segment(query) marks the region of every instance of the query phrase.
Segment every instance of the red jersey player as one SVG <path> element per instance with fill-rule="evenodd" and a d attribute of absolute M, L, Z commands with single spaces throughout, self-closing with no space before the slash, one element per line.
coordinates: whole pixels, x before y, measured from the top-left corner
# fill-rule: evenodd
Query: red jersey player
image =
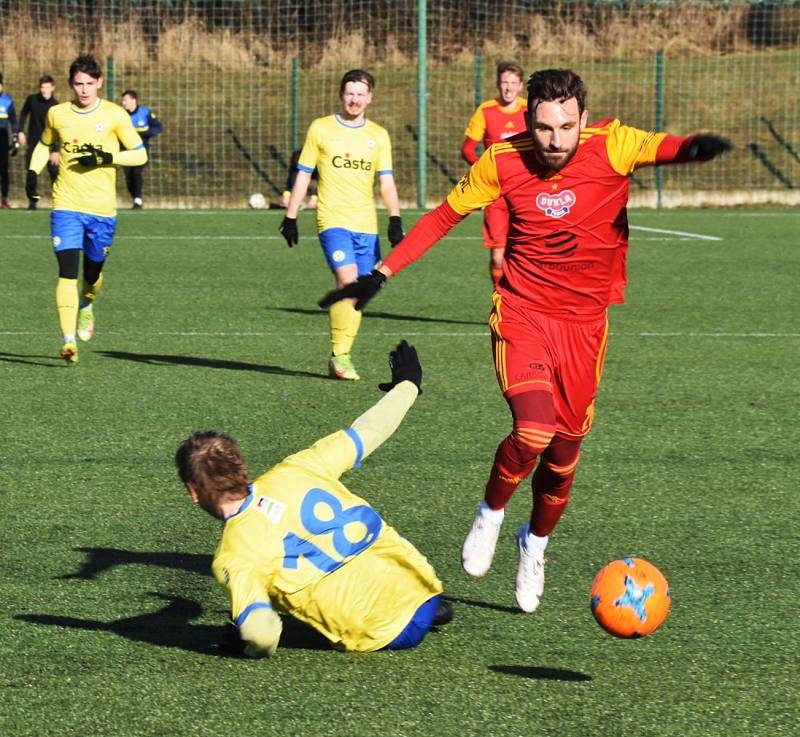
<path fill-rule="evenodd" d="M 465 139 L 461 150 L 462 156 L 468 164 L 472 165 L 478 160 L 477 147 L 481 141 L 485 149 L 526 130 L 526 100 L 519 96 L 524 86 L 522 68 L 513 62 L 501 62 L 497 68 L 497 82 L 498 96 L 481 104 L 471 117 L 465 132 Z M 492 281 L 496 285 L 502 275 L 502 267 L 508 232 L 509 218 L 508 208 L 505 199 L 500 198 L 485 207 L 484 213 L 483 238 L 485 248 L 491 249 L 489 268 Z"/>
<path fill-rule="evenodd" d="M 533 73 L 528 84 L 528 132 L 490 147 L 437 208 L 424 216 L 377 269 L 345 288 L 324 297 L 323 303 L 351 296 L 360 309 L 390 277 L 415 260 L 467 214 L 502 197 L 509 205 L 510 225 L 503 276 L 496 289 L 489 319 L 497 379 L 514 417 L 512 432 L 499 444 L 480 507 L 462 548 L 462 565 L 468 574 L 480 578 L 490 567 L 507 503 L 522 480 L 532 472 L 533 503 L 531 517 L 517 532 L 519 560 L 515 596 L 521 609 L 530 613 L 538 607 L 544 586 L 544 551 L 548 538 L 564 511 L 577 466 L 581 442 L 590 428 L 607 344 L 607 306 L 623 301 L 626 278 L 628 175 L 641 166 L 708 160 L 731 148 L 727 141 L 708 134 L 685 138 L 628 127 L 613 119 L 587 125 L 586 92 L 580 77 L 570 70 L 546 70 Z"/>

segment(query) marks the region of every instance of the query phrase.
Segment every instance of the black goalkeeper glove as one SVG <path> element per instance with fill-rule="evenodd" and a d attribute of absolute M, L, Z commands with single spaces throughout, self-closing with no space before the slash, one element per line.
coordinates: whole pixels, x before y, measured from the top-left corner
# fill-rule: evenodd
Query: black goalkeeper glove
<path fill-rule="evenodd" d="M 389 355 L 389 364 L 391 372 L 391 381 L 379 384 L 378 388 L 383 391 L 388 392 L 401 382 L 406 380 L 412 382 L 418 389 L 421 395 L 422 371 L 416 349 L 403 339 Z"/>
<path fill-rule="evenodd" d="M 690 160 L 705 161 L 713 158 L 731 149 L 731 143 L 725 139 L 710 135 L 699 135 L 690 140 L 687 152 Z"/>
<path fill-rule="evenodd" d="M 386 275 L 376 269 L 367 275 L 359 276 L 357 280 L 337 290 L 333 290 L 324 296 L 318 303 L 319 307 L 326 308 L 343 299 L 350 298 L 356 299 L 355 308 L 360 311 L 385 284 L 387 279 Z"/>
<path fill-rule="evenodd" d="M 291 218 L 287 216 L 283 218 L 281 225 L 279 227 L 279 231 L 285 239 L 287 244 L 290 248 L 298 244 L 299 238 L 296 218 Z"/>
<path fill-rule="evenodd" d="M 113 154 L 105 151 L 90 144 L 86 144 L 83 148 L 83 155 L 76 159 L 77 163 L 82 166 L 88 168 L 94 168 L 105 165 L 109 165 L 113 163 Z"/>
<path fill-rule="evenodd" d="M 405 235 L 402 225 L 401 216 L 390 216 L 387 235 L 392 247 L 396 246 L 404 237 Z"/>

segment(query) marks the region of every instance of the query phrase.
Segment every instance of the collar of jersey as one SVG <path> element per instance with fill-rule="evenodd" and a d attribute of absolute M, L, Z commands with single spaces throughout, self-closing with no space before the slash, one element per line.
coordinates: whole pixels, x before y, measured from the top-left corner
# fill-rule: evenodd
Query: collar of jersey
<path fill-rule="evenodd" d="M 97 103 L 91 110 L 82 110 L 77 107 L 74 103 L 71 103 L 71 110 L 79 114 L 89 114 L 94 112 L 98 109 L 102 102 L 102 98 L 98 98 Z"/>
<path fill-rule="evenodd" d="M 243 502 L 239 509 L 234 513 L 225 518 L 225 522 L 240 514 L 244 512 L 249 506 L 252 502 L 254 498 L 254 492 L 253 485 L 249 483 L 248 488 L 248 495 Z"/>
<path fill-rule="evenodd" d="M 365 116 L 363 123 L 356 125 L 350 125 L 343 121 L 338 113 L 334 113 L 334 117 L 339 124 L 346 128 L 353 129 L 357 129 L 363 127 L 367 121 Z"/>

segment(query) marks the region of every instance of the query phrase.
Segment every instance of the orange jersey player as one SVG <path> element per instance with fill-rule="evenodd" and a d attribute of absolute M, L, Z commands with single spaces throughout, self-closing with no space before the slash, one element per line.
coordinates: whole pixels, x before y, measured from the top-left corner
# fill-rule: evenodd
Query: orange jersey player
<path fill-rule="evenodd" d="M 419 257 L 466 215 L 501 198 L 508 203 L 510 222 L 504 272 L 495 292 L 489 320 L 497 379 L 513 416 L 512 432 L 499 444 L 482 501 L 462 549 L 462 564 L 468 575 L 482 577 L 491 565 L 506 505 L 520 483 L 532 472 L 532 516 L 516 532 L 519 559 L 515 599 L 522 610 L 530 613 L 538 607 L 544 587 L 544 552 L 548 538 L 564 511 L 579 460 L 580 444 L 591 427 L 608 335 L 607 307 L 623 300 L 626 277 L 628 175 L 641 166 L 709 160 L 731 148 L 727 141 L 708 134 L 685 138 L 628 127 L 613 119 L 587 126 L 586 93 L 582 80 L 571 70 L 546 70 L 533 73 L 528 84 L 528 132 L 491 146 L 436 209 L 425 215 L 377 269 L 346 289 L 326 295 L 322 303 L 345 297 L 355 298 L 360 308 L 396 273 Z"/>
<path fill-rule="evenodd" d="M 518 64 L 502 61 L 497 68 L 497 80 L 498 96 L 481 104 L 474 113 L 469 121 L 461 151 L 463 159 L 472 166 L 478 159 L 477 146 L 482 142 L 485 150 L 494 143 L 502 142 L 526 130 L 526 100 L 519 96 L 523 88 L 523 70 Z M 491 249 L 489 268 L 492 281 L 496 285 L 502 275 L 503 259 L 508 233 L 509 214 L 505 201 L 501 198 L 488 205 L 484 211 L 483 241 L 486 248 Z"/>

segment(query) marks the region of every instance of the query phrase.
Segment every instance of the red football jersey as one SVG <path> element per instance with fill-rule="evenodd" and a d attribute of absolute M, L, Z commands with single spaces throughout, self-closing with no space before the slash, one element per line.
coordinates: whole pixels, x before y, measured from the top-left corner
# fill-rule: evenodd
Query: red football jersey
<path fill-rule="evenodd" d="M 530 134 L 526 133 L 490 147 L 452 190 L 443 204 L 420 220 L 384 263 L 394 274 L 420 256 L 459 219 L 503 196 L 511 213 L 503 276 L 497 288 L 502 295 L 523 300 L 531 308 L 557 317 L 589 320 L 601 316 L 610 304 L 624 301 L 628 228 L 626 207 L 628 196 L 628 175 L 641 166 L 681 161 L 684 139 L 625 126 L 617 120 L 605 120 L 587 127 L 581 132 L 578 150 L 565 167 L 553 175 L 537 159 Z"/>
<path fill-rule="evenodd" d="M 472 116 L 465 131 L 465 137 L 475 141 L 482 141 L 486 148 L 492 144 L 503 141 L 526 130 L 525 116 L 527 101 L 523 98 L 517 98 L 515 107 L 510 110 L 505 110 L 497 99 L 492 99 L 481 104 Z"/>

